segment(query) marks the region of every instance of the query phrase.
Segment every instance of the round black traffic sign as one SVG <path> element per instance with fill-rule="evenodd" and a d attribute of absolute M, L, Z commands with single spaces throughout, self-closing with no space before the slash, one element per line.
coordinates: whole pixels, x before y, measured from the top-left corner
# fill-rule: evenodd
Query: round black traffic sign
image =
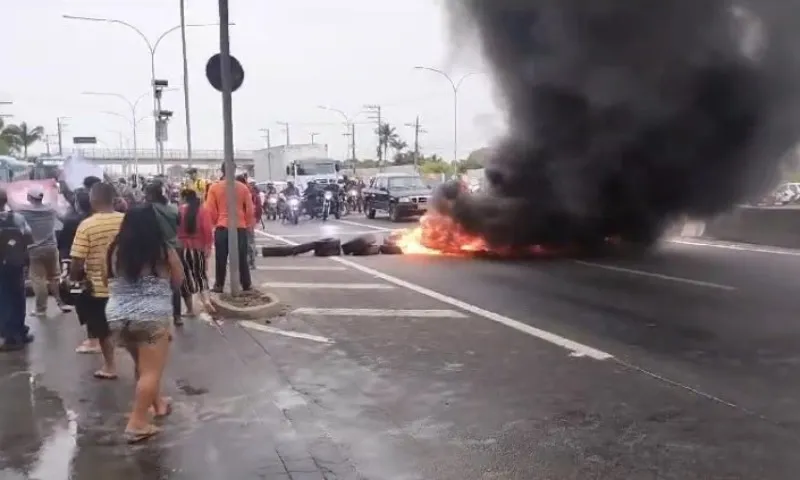
<path fill-rule="evenodd" d="M 206 76 L 212 86 L 218 91 L 222 91 L 221 60 L 221 54 L 214 54 L 208 61 L 206 67 Z M 232 91 L 238 90 L 242 85 L 244 77 L 244 73 L 242 65 L 236 58 L 231 55 L 230 58 L 230 62 L 232 78 Z"/>

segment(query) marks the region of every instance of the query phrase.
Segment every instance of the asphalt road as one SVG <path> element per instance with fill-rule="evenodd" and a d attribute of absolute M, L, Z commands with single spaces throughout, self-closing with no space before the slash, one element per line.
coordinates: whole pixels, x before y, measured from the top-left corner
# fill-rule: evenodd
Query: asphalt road
<path fill-rule="evenodd" d="M 404 418 L 404 422 L 436 422 L 436 441 L 425 447 L 432 464 L 456 454 L 455 466 L 422 478 L 795 478 L 793 471 L 800 463 L 793 455 L 800 431 L 800 386 L 800 327 L 794 322 L 796 307 L 794 278 L 800 270 L 800 252 L 679 241 L 665 242 L 651 253 L 580 261 L 564 259 L 523 262 L 501 262 L 459 258 L 404 256 L 349 257 L 342 262 L 311 258 L 264 260 L 269 263 L 315 264 L 322 261 L 348 268 L 346 274 L 324 276 L 348 282 L 353 273 L 396 287 L 390 291 L 321 291 L 295 285 L 271 289 L 302 306 L 344 308 L 451 308 L 468 316 L 460 320 L 403 319 L 385 320 L 315 315 L 303 325 L 338 342 L 346 356 L 365 370 L 395 385 L 408 378 L 403 390 L 417 415 Z M 405 225 L 353 215 L 339 222 L 305 222 L 299 226 L 267 225 L 264 242 L 275 242 L 275 236 L 298 243 L 329 235 L 347 239 L 367 231 L 379 236 Z M 287 282 L 320 281 L 320 272 L 293 272 Z M 433 444 L 451 446 L 458 443 L 457 452 L 435 454 Z M 297 374 L 304 378 L 311 374 L 305 367 Z M 428 394 L 439 400 L 425 404 Z"/>
<path fill-rule="evenodd" d="M 280 317 L 213 325 L 196 319 L 177 332 L 164 387 L 176 406 L 161 437 L 142 447 L 129 448 L 117 439 L 130 403 L 130 362 L 121 359 L 121 381 L 107 383 L 90 379 L 97 359 L 71 353 L 81 336 L 72 314 L 31 323 L 38 336 L 28 353 L 0 355 L 0 383 L 7 394 L 0 406 L 0 478 L 85 479 L 279 479 L 462 480 L 794 479 L 800 464 L 800 386 L 800 335 L 794 321 L 795 301 L 794 275 L 800 270 L 800 252 L 692 242 L 669 242 L 643 255 L 577 261 L 568 259 L 514 262 L 406 255 L 326 258 L 309 256 L 259 259 L 254 281 L 279 297 L 284 308 Z M 258 235 L 259 244 L 300 243 L 330 236 L 348 239 L 368 232 L 380 236 L 401 225 L 354 215 L 340 221 L 304 221 L 297 227 L 270 222 Z"/>

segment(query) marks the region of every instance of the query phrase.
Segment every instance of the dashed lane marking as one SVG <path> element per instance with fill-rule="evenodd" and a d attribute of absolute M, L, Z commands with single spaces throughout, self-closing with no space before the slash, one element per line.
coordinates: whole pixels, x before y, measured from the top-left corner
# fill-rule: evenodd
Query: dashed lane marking
<path fill-rule="evenodd" d="M 391 290 L 395 288 L 394 286 L 385 284 L 375 283 L 323 283 L 301 282 L 268 282 L 261 285 L 268 288 L 322 289 L 355 290 Z"/>
<path fill-rule="evenodd" d="M 553 344 L 570 351 L 570 356 L 577 357 L 587 357 L 597 360 L 607 360 L 615 358 L 611 354 L 532 326 L 505 316 L 482 308 L 387 274 L 340 257 L 326 257 L 333 261 L 398 286 L 402 287 L 483 318 L 487 319 Z M 292 245 L 297 245 L 297 243 L 279 236 L 256 230 L 260 235 Z"/>
<path fill-rule="evenodd" d="M 260 271 L 344 271 L 348 270 L 344 267 L 334 266 L 303 266 L 299 265 L 281 266 L 273 266 L 270 265 L 266 266 L 257 266 L 256 269 Z"/>
<path fill-rule="evenodd" d="M 464 314 L 455 310 L 441 309 L 417 310 L 411 309 L 379 309 L 337 308 L 299 308 L 292 311 L 291 314 L 304 315 L 335 316 L 360 317 L 400 317 L 423 318 L 469 318 Z"/>
<path fill-rule="evenodd" d="M 735 291 L 736 287 L 697 280 L 681 277 L 677 277 L 651 272 L 620 267 L 604 264 L 577 260 L 573 260 L 573 262 L 584 266 L 612 271 L 633 275 L 641 276 L 691 285 L 695 286 L 719 289 L 729 291 Z"/>

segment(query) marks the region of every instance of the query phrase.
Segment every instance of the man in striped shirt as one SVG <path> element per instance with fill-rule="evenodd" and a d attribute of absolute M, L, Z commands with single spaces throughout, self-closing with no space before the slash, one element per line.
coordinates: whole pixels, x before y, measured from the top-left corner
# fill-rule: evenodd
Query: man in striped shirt
<path fill-rule="evenodd" d="M 76 232 L 71 251 L 72 261 L 70 271 L 71 279 L 75 281 L 88 280 L 88 288 L 76 301 L 76 310 L 79 320 L 87 329 L 89 347 L 96 347 L 98 343 L 103 356 L 104 366 L 93 375 L 97 378 L 112 379 L 117 378 L 114 356 L 114 350 L 106 317 L 105 308 L 108 301 L 106 262 L 108 247 L 118 234 L 124 215 L 114 210 L 113 204 L 116 191 L 113 186 L 107 183 L 97 183 L 90 190 L 90 200 L 94 214 L 80 223 Z"/>

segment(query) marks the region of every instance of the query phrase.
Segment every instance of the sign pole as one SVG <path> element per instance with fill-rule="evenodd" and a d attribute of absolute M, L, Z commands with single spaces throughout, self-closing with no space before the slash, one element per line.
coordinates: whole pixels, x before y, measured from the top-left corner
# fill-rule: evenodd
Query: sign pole
<path fill-rule="evenodd" d="M 236 195 L 232 115 L 232 92 L 233 84 L 230 53 L 229 32 L 229 17 L 228 0 L 219 0 L 220 48 L 220 69 L 222 92 L 224 141 L 226 201 L 228 221 L 229 281 L 231 295 L 237 295 L 241 290 L 239 266 L 239 251 L 237 213 L 238 202 Z"/>

